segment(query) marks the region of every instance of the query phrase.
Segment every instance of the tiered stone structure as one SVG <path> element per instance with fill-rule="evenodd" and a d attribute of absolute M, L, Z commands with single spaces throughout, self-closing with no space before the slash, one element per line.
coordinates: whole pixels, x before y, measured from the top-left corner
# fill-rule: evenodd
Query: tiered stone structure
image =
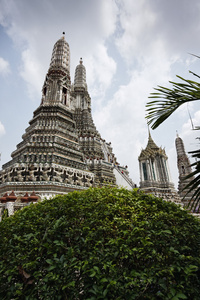
<path fill-rule="evenodd" d="M 8 196 L 3 196 L 14 193 L 16 198 L 12 206 L 14 211 L 16 207 L 27 205 L 30 201 L 24 201 L 25 198 L 30 199 L 30 194 L 34 192 L 38 199 L 49 198 L 57 194 L 64 194 L 70 191 L 85 189 L 91 186 L 96 186 L 108 184 L 113 185 L 117 184 L 116 178 L 113 171 L 116 164 L 116 158 L 112 151 L 111 144 L 102 139 L 94 124 L 91 113 L 91 99 L 87 90 L 86 77 L 86 71 L 81 58 L 79 65 L 76 67 L 74 84 L 71 86 L 70 69 L 70 50 L 64 36 L 55 43 L 49 69 L 46 76 L 42 90 L 42 97 L 40 106 L 34 111 L 32 120 L 29 122 L 29 126 L 22 137 L 22 142 L 17 145 L 17 149 L 12 154 L 12 160 L 3 165 L 0 175 L 0 207 L 1 211 L 11 203 Z M 130 189 L 135 186 L 129 178 L 126 170 L 126 177 L 122 177 Z"/>
<path fill-rule="evenodd" d="M 191 191 L 188 194 L 189 188 L 185 189 L 184 189 L 186 185 L 188 185 L 194 178 L 194 176 L 186 179 L 185 177 L 192 173 L 192 170 L 190 162 L 188 157 L 185 151 L 185 149 L 183 141 L 177 134 L 177 137 L 175 141 L 176 148 L 177 154 L 177 164 L 179 176 L 178 188 L 178 192 L 181 199 L 185 207 L 186 206 L 187 208 L 188 203 L 192 201 L 195 190 Z M 199 208 L 197 208 L 196 212 L 200 211 L 199 210 Z"/>
<path fill-rule="evenodd" d="M 95 183 L 98 184 L 106 183 L 115 184 L 116 180 L 113 171 L 113 164 L 117 160 L 112 152 L 111 143 L 106 143 L 106 141 L 102 139 L 94 124 L 91 113 L 91 99 L 89 94 L 87 90 L 86 77 L 86 70 L 83 64 L 82 57 L 78 66 L 76 67 L 74 84 L 72 88 L 72 92 L 73 102 L 72 101 L 73 109 L 74 119 L 76 123 L 77 131 L 78 132 L 80 149 L 84 155 L 89 170 L 95 174 Z"/>
<path fill-rule="evenodd" d="M 171 180 L 168 162 L 168 158 L 164 149 L 156 145 L 151 136 L 150 131 L 149 134 L 148 143 L 146 148 L 142 150 L 138 159 L 139 160 L 140 174 L 140 189 L 148 193 L 154 194 L 155 196 L 163 198 L 164 200 L 171 201 L 178 203 L 182 203 L 175 189 L 174 185 Z"/>

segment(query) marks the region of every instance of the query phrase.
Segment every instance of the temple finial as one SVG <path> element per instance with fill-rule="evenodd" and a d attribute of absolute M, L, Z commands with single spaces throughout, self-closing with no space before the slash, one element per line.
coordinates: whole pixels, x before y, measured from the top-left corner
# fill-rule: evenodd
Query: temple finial
<path fill-rule="evenodd" d="M 151 135 L 149 125 L 148 126 L 148 133 L 150 139 L 151 137 Z"/>

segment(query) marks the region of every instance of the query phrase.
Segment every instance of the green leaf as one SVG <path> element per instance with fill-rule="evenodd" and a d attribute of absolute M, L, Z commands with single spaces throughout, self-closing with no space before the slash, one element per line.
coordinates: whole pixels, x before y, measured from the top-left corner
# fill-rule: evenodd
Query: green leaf
<path fill-rule="evenodd" d="M 180 292 L 178 293 L 177 293 L 176 297 L 178 297 L 178 299 L 187 299 L 187 296 L 184 294 Z"/>
<path fill-rule="evenodd" d="M 49 264 L 52 264 L 54 262 L 50 259 L 48 259 L 45 261 Z"/>

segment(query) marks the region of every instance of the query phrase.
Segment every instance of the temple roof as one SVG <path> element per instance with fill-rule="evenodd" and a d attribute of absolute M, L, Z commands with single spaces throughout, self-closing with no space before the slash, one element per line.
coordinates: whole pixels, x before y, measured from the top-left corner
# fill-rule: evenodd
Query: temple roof
<path fill-rule="evenodd" d="M 70 72 L 70 52 L 69 45 L 66 41 L 64 36 L 63 36 L 56 42 L 54 46 L 52 55 L 50 64 L 50 68 L 58 67 L 62 67 Z"/>
<path fill-rule="evenodd" d="M 79 66 L 78 64 L 75 71 L 74 87 L 75 89 L 78 88 L 85 88 L 83 89 L 87 90 L 86 77 L 86 70 L 84 65 L 83 64 L 82 58 L 80 58 Z"/>
<path fill-rule="evenodd" d="M 143 159 L 151 157 L 153 157 L 157 154 L 160 154 L 166 157 L 166 155 L 165 150 L 160 147 L 157 146 L 153 140 L 151 136 L 150 131 L 149 132 L 148 142 L 147 145 L 145 149 L 142 149 L 142 150 L 138 159 L 140 160 Z"/>
<path fill-rule="evenodd" d="M 152 150 L 150 151 L 154 150 L 154 151 L 159 149 L 160 148 L 156 145 L 151 136 L 150 131 L 149 132 L 149 136 L 147 146 L 145 150 Z"/>

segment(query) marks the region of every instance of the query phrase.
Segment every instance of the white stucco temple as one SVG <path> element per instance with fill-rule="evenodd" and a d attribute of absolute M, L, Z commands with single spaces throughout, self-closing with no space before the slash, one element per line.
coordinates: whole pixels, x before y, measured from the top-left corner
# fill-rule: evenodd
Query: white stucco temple
<path fill-rule="evenodd" d="M 127 168 L 120 166 L 112 150 L 111 143 L 105 141 L 97 130 L 94 124 L 91 112 L 91 98 L 87 88 L 86 77 L 86 70 L 81 57 L 81 59 L 75 70 L 74 84 L 71 83 L 70 68 L 70 49 L 64 35 L 54 44 L 50 65 L 43 84 L 41 104 L 33 113 L 33 117 L 23 135 L 21 141 L 11 155 L 12 159 L 2 166 L 0 173 L 0 214 L 6 207 L 9 211 L 9 214 L 31 202 L 37 201 L 41 199 L 48 198 L 58 194 L 64 194 L 74 190 L 82 190 L 92 186 L 115 185 L 123 186 L 131 190 L 136 186 L 129 176 Z"/>
<path fill-rule="evenodd" d="M 171 201 L 178 203 L 181 203 L 180 197 L 175 189 L 173 182 L 172 183 L 168 162 L 168 158 L 166 154 L 165 149 L 157 146 L 153 140 L 149 130 L 148 142 L 146 148 L 142 150 L 138 158 L 139 162 L 140 174 L 140 188 L 146 192 L 153 194 L 158 197 L 162 197 L 164 200 Z"/>

